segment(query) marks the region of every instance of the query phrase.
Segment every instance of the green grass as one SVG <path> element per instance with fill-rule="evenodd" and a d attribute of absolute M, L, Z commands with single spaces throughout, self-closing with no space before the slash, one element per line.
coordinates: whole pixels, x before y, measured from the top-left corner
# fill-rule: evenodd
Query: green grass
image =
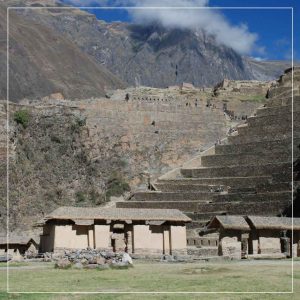
<path fill-rule="evenodd" d="M 196 299 L 197 294 L 157 294 L 153 292 L 214 292 L 218 291 L 237 292 L 262 292 L 266 291 L 279 292 L 289 292 L 291 288 L 291 261 L 250 261 L 236 262 L 180 264 L 176 263 L 169 264 L 161 263 L 147 263 L 135 262 L 134 268 L 124 269 L 92 270 L 80 269 L 82 270 L 70 269 L 66 270 L 54 269 L 53 264 L 49 264 L 42 268 L 29 269 L 19 268 L 10 270 L 10 292 L 33 292 L 37 291 L 44 292 L 87 292 L 109 292 L 113 294 L 90 295 L 46 294 L 15 294 L 5 295 L 6 283 L 6 271 L 0 271 L 0 291 L 4 291 L 0 295 L 0 299 L 111 299 Z M 200 297 L 206 299 L 298 299 L 296 295 L 286 294 L 275 295 L 269 294 L 217 294 L 205 294 Z M 299 297 L 300 287 L 300 262 L 295 262 L 294 267 L 294 286 Z M 125 294 L 130 291 L 141 292 L 152 292 L 149 294 Z M 114 292 L 126 292 L 122 294 L 114 294 Z"/>
<path fill-rule="evenodd" d="M 27 266 L 31 264 L 27 262 L 14 262 L 10 261 L 9 264 L 9 266 L 17 267 L 22 266 Z M 6 269 L 7 265 L 7 262 L 0 262 L 0 267 L 5 267 Z"/>
<path fill-rule="evenodd" d="M 239 98 L 241 101 L 245 101 L 260 102 L 266 102 L 266 98 L 265 95 L 241 95 L 241 97 Z"/>

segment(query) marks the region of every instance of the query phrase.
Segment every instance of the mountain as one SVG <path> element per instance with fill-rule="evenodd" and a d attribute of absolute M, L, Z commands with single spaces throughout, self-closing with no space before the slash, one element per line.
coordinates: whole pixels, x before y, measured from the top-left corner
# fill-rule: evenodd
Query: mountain
<path fill-rule="evenodd" d="M 73 41 L 85 53 L 94 59 L 99 65 L 104 66 L 129 85 L 142 85 L 156 87 L 164 87 L 188 81 L 196 86 L 212 86 L 225 78 L 237 80 L 257 79 L 262 80 L 273 80 L 290 65 L 286 62 L 258 62 L 254 60 L 240 55 L 230 48 L 216 42 L 215 38 L 201 30 L 192 31 L 188 30 L 164 28 L 159 24 L 149 24 L 145 25 L 120 22 L 109 23 L 96 19 L 95 15 L 76 9 L 62 10 L 58 9 L 52 10 L 43 9 L 39 10 L 28 10 L 22 13 L 24 17 L 54 30 L 63 36 Z"/>
<path fill-rule="evenodd" d="M 10 11 L 9 42 L 9 56 L 10 100 L 17 101 L 23 98 L 39 98 L 50 94 L 60 92 L 65 98 L 85 98 L 95 96 L 103 96 L 105 93 L 105 89 L 120 88 L 124 86 L 121 80 L 116 77 L 103 66 L 96 64 L 93 58 L 80 50 L 73 42 L 57 33 L 50 28 L 37 23 L 17 15 L 14 11 Z M 4 66 L 6 66 L 6 8 L 1 5 L 0 8 L 0 63 Z M 0 99 L 6 99 L 6 67 L 1 68 L 0 77 L 1 81 L 0 90 Z"/>

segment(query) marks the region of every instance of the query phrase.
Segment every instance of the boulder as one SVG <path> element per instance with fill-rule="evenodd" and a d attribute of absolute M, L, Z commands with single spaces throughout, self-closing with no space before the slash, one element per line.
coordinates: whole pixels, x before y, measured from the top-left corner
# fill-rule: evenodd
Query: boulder
<path fill-rule="evenodd" d="M 84 258 L 83 258 L 80 260 L 81 264 L 86 265 L 88 264 L 88 260 Z"/>
<path fill-rule="evenodd" d="M 104 265 L 106 261 L 104 257 L 101 256 L 96 258 L 96 263 L 99 265 Z"/>
<path fill-rule="evenodd" d="M 63 269 L 67 269 L 71 267 L 71 262 L 69 260 L 65 259 L 60 259 L 56 262 L 55 267 L 56 268 Z"/>
<path fill-rule="evenodd" d="M 90 256 L 88 259 L 88 263 L 91 264 L 97 264 L 97 257 L 95 256 Z"/>
<path fill-rule="evenodd" d="M 122 261 L 123 263 L 127 263 L 131 265 L 133 264 L 132 258 L 131 258 L 129 254 L 125 252 L 122 257 Z"/>

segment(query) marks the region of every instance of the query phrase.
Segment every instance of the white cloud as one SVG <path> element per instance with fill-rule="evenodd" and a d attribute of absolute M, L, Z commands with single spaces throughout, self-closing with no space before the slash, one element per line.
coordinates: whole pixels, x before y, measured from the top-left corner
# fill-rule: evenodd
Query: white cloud
<path fill-rule="evenodd" d="M 261 57 L 252 57 L 253 60 L 254 58 L 254 60 L 259 62 L 267 60 L 265 58 Z"/>
<path fill-rule="evenodd" d="M 167 27 L 173 27 L 191 29 L 202 29 L 208 33 L 216 36 L 216 41 L 227 46 L 232 48 L 241 54 L 248 54 L 258 50 L 256 43 L 259 36 L 255 33 L 250 32 L 246 24 L 232 25 L 219 10 L 208 9 L 209 0 L 128 0 L 96 0 L 92 1 L 74 0 L 68 0 L 76 5 L 80 4 L 85 5 L 98 3 L 100 5 L 120 5 L 137 7 L 134 9 L 128 9 L 128 12 L 135 22 L 144 23 L 158 22 Z M 204 9 L 196 9 L 192 7 L 207 7 Z M 149 9 L 145 7 L 154 7 Z"/>

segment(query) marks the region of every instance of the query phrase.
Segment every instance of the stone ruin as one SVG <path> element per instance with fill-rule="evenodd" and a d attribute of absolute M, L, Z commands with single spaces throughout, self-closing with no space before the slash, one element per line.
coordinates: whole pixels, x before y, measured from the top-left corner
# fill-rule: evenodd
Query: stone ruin
<path fill-rule="evenodd" d="M 287 215 L 288 210 L 292 203 L 292 152 L 295 161 L 299 155 L 300 133 L 300 68 L 294 68 L 294 87 L 292 99 L 292 69 L 288 69 L 275 85 L 270 88 L 266 104 L 259 108 L 253 116 L 248 117 L 246 123 L 239 126 L 224 139 L 198 156 L 176 169 L 158 178 L 152 185 L 154 191 L 141 191 L 134 194 L 127 201 L 117 203 L 117 207 L 138 208 L 178 208 L 194 220 L 188 228 L 188 235 L 189 253 L 204 255 L 217 254 L 217 236 L 205 228 L 210 218 L 216 215 L 253 215 L 274 216 Z M 294 114 L 294 132 L 292 132 L 292 108 Z"/>

